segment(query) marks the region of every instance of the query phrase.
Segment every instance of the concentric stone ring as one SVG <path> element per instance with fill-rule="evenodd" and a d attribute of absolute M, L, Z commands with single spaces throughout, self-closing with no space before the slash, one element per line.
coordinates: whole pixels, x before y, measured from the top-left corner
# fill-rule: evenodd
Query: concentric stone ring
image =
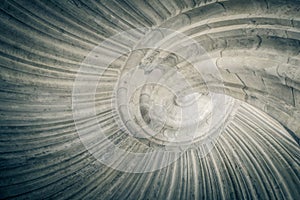
<path fill-rule="evenodd" d="M 208 86 L 196 89 L 186 74 L 195 73 L 205 81 L 209 81 L 208 73 L 219 74 L 217 67 L 197 42 L 181 33 L 167 29 L 159 28 L 154 30 L 140 29 L 123 32 L 106 40 L 95 48 L 86 58 L 83 62 L 76 78 L 73 91 L 73 106 L 75 122 L 79 122 L 85 118 L 94 119 L 97 126 L 97 131 L 90 133 L 80 127 L 80 123 L 75 123 L 82 142 L 92 155 L 105 165 L 121 171 L 138 173 L 154 171 L 167 166 L 175 161 L 195 142 L 205 150 L 201 156 L 205 156 L 213 147 L 224 127 L 226 119 L 226 114 L 231 112 L 234 101 L 225 97 L 225 95 L 213 93 Z M 109 131 L 97 118 L 94 104 L 97 87 L 102 87 L 104 76 L 122 56 L 130 54 L 120 72 L 119 78 L 116 82 L 113 97 L 109 108 L 115 112 L 114 121 L 127 136 L 132 138 L 132 144 L 140 147 L 134 152 L 123 149 L 109 139 Z M 121 48 L 121 41 L 131 44 L 131 49 Z M 135 32 L 146 32 L 142 37 L 132 38 Z M 80 102 L 89 102 L 89 108 L 90 112 L 86 112 L 87 107 Z M 86 78 L 85 73 L 94 73 L 93 78 Z M 185 63 L 186 67 L 176 68 L 176 64 Z M 169 60 L 173 60 L 174 65 L 168 66 Z M 142 59 L 136 59 L 136 54 L 142 55 Z M 86 96 L 81 93 L 88 91 L 90 95 Z M 150 160 L 161 160 L 158 162 L 146 162 Z M 129 37 L 133 40 L 122 40 Z M 95 145 L 101 141 L 101 146 Z M 177 41 L 185 41 L 184 44 Z M 88 66 L 98 66 L 93 68 Z"/>

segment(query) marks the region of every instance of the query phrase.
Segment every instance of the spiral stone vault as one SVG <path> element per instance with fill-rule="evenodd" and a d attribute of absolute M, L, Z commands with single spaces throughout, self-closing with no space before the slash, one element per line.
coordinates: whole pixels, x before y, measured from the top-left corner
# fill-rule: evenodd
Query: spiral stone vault
<path fill-rule="evenodd" d="M 0 4 L 0 82 L 0 199 L 300 199 L 300 0 L 148 0 L 86 1 L 78 0 L 2 0 Z"/>

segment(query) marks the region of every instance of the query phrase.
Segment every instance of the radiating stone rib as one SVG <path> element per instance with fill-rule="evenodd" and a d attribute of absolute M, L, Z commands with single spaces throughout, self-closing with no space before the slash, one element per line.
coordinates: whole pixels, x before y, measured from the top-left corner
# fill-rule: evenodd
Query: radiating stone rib
<path fill-rule="evenodd" d="M 142 1 L 73 1 L 3 1 L 0 6 L 0 72 L 0 198 L 31 199 L 51 198 L 96 199 L 213 199 L 217 198 L 228 199 L 299 199 L 300 171 L 299 145 L 280 124 L 282 124 L 299 136 L 299 102 L 300 98 L 299 75 L 299 2 L 294 0 L 286 1 L 267 0 L 263 1 L 183 1 L 173 0 L 140 2 Z M 201 146 L 194 145 L 177 161 L 158 171 L 141 174 L 124 173 L 110 168 L 97 161 L 83 145 L 74 123 L 72 105 L 72 91 L 77 72 L 88 53 L 107 38 L 120 32 L 137 27 L 167 27 L 185 33 L 200 43 L 215 62 L 223 78 L 223 84 L 219 84 L 219 79 L 212 82 L 216 91 L 222 91 L 255 107 L 242 103 L 238 110 L 220 137 L 211 153 L 202 159 L 203 150 Z M 123 69 L 131 69 L 133 61 L 127 59 L 129 55 L 125 55 L 112 64 L 103 77 L 95 94 L 95 104 L 88 98 L 79 103 L 86 112 L 90 111 L 92 103 L 96 108 L 96 116 L 92 118 L 83 118 L 78 121 L 80 128 L 88 131 L 87 136 L 96 149 L 106 145 L 101 141 L 94 141 L 98 123 L 102 123 L 110 139 L 129 151 L 146 151 L 145 140 L 141 141 L 131 137 L 117 125 L 118 115 L 110 106 L 115 84 Z M 202 79 L 195 74 L 187 71 L 190 66 L 177 58 L 176 68 L 190 79 L 193 87 L 202 90 L 207 90 Z M 123 41 L 115 41 L 115 47 L 130 49 L 131 43 L 125 41 L 140 38 L 146 33 L 138 30 Z M 87 78 L 95 78 L 95 73 L 87 72 L 83 75 Z M 113 56 L 108 48 L 100 55 Z M 95 64 L 87 66 L 90 70 L 102 67 Z M 145 56 L 144 51 L 140 57 L 135 57 L 137 62 Z M 151 160 L 145 160 L 145 164 L 151 164 Z M 87 92 L 82 94 L 88 96 L 93 94 Z M 199 57 L 199 62 L 206 60 Z"/>

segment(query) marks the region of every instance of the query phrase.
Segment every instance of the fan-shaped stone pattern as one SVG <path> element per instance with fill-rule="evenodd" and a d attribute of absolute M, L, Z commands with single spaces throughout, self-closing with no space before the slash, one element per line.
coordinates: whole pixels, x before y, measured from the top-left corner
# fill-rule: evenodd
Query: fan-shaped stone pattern
<path fill-rule="evenodd" d="M 248 199 L 258 198 L 267 199 L 299 199 L 300 174 L 299 159 L 300 114 L 299 59 L 299 32 L 300 22 L 299 13 L 300 5 L 298 0 L 283 1 L 277 0 L 253 1 L 234 0 L 217 2 L 213 1 L 113 1 L 87 2 L 74 0 L 68 1 L 27 1 L 4 1 L 1 5 L 0 35 L 1 95 L 1 163 L 0 198 L 39 199 L 43 198 L 106 199 L 197 199 L 201 198 Z M 165 168 L 155 172 L 140 174 L 133 174 L 116 171 L 99 163 L 85 148 L 78 136 L 72 113 L 72 90 L 77 71 L 83 60 L 91 50 L 106 38 L 123 31 L 139 27 L 163 27 L 177 30 L 196 40 L 204 47 L 216 64 L 223 77 L 222 81 L 212 74 L 212 82 L 207 83 L 217 92 L 221 92 L 255 106 L 258 110 L 246 104 L 242 103 L 216 144 L 212 152 L 205 158 L 199 158 L 201 149 L 196 146 L 188 150 L 179 160 Z M 102 108 L 112 91 L 108 84 L 107 90 L 97 90 L 96 97 L 98 110 Z M 107 75 L 107 80 L 117 79 L 119 71 L 125 64 L 126 56 Z M 94 126 L 88 118 L 82 121 L 83 127 L 93 133 Z M 107 114 L 113 111 L 104 109 L 98 117 L 109 123 L 111 122 Z M 115 127 L 123 146 L 127 148 L 126 134 L 122 133 Z M 202 87 L 201 79 L 189 75 L 197 84 L 194 86 Z M 293 139 L 280 125 L 287 127 L 293 135 Z M 205 58 L 199 58 L 199 62 L 205 62 Z M 272 117 L 280 123 L 275 122 Z"/>

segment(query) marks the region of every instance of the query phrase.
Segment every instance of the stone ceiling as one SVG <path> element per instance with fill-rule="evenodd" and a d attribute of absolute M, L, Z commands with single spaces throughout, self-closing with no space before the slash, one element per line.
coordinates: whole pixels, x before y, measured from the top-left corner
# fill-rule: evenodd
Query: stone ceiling
<path fill-rule="evenodd" d="M 3 0 L 0 5 L 0 99 L 0 199 L 252 199 L 300 199 L 300 153 L 299 149 L 300 125 L 300 0 L 223 0 L 219 1 L 201 0 L 153 0 L 83 1 L 77 0 L 49 1 Z"/>

